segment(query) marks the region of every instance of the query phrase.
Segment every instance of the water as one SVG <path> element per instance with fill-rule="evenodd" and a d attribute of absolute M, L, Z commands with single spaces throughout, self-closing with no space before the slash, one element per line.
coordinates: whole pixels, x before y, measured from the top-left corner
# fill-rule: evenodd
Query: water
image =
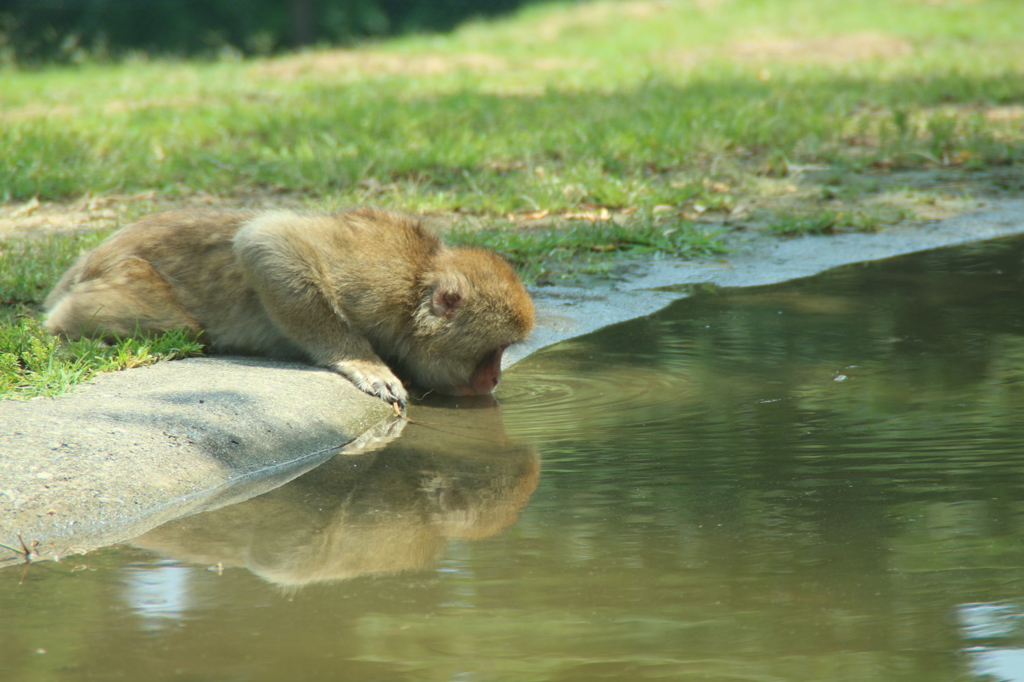
<path fill-rule="evenodd" d="M 382 452 L 333 460 L 274 492 L 235 506 L 172 523 L 126 545 L 71 559 L 0 570 L 0 680 L 738 680 L 1024 680 L 1024 240 L 1009 239 L 850 267 L 774 287 L 702 292 L 656 315 L 543 350 L 507 373 L 500 391 L 501 410 L 483 405 L 417 407 L 404 437 Z"/>

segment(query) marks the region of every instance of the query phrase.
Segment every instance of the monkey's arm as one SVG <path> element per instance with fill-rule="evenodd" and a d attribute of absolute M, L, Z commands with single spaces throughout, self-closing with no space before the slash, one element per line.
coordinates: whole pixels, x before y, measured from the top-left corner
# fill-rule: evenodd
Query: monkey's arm
<path fill-rule="evenodd" d="M 287 336 L 309 354 L 314 362 L 342 374 L 361 390 L 404 408 L 409 398 L 401 382 L 378 356 L 367 339 L 353 330 L 340 305 L 323 254 L 325 244 L 313 242 L 301 224 L 302 218 L 282 215 L 269 215 L 243 226 L 234 237 L 234 251 L 246 275 L 271 319 Z"/>

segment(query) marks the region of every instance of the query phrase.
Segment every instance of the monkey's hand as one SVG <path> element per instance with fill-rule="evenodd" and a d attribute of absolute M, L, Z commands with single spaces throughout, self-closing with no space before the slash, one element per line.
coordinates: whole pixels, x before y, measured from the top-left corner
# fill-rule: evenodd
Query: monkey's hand
<path fill-rule="evenodd" d="M 359 389 L 366 393 L 380 398 L 390 404 L 396 404 L 404 410 L 408 401 L 408 394 L 401 382 L 386 365 L 374 363 L 364 360 L 346 360 L 335 362 L 332 367 L 336 371 L 346 377 Z"/>

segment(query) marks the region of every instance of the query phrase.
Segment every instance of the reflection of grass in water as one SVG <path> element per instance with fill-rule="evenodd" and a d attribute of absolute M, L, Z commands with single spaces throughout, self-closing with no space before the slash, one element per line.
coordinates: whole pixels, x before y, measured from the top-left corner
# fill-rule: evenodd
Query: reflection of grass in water
<path fill-rule="evenodd" d="M 571 341 L 561 360 L 585 366 L 599 386 L 633 372 L 633 353 L 659 357 L 654 366 L 671 372 L 673 355 L 686 361 L 675 370 L 690 377 L 691 392 L 663 397 L 677 419 L 645 429 L 641 411 L 624 399 L 617 421 L 595 431 L 556 425 L 538 443 L 548 465 L 535 501 L 507 541 L 522 552 L 514 560 L 476 548 L 464 565 L 488 565 L 490 585 L 451 591 L 465 596 L 466 633 L 488 633 L 488 623 L 471 620 L 499 602 L 498 556 L 530 577 L 547 576 L 550 583 L 511 592 L 517 608 L 500 614 L 510 621 L 536 618 L 537 631 L 495 634 L 544 659 L 554 679 L 600 679 L 598 672 L 638 680 L 651 664 L 651 677 L 728 679 L 855 680 L 893 677 L 877 671 L 903 670 L 908 679 L 930 679 L 936 658 L 953 662 L 962 643 L 948 605 L 983 600 L 1019 604 L 1021 445 L 1020 395 L 1024 350 L 1020 329 L 1021 240 L 1015 244 L 993 242 L 849 267 L 781 285 L 731 290 L 677 302 L 666 311 Z M 541 399 L 536 405 L 507 403 L 507 423 L 530 420 L 517 413 L 546 408 Z M 452 638 L 468 650 L 481 651 L 489 644 L 454 632 Z M 580 395 L 575 424 L 586 423 L 589 399 Z M 907 638 L 896 651 L 887 635 L 900 627 Z M 573 632 L 575 622 L 591 624 L 589 633 Z"/>
<path fill-rule="evenodd" d="M 559 674 L 572 674 L 574 669 L 587 668 L 591 673 L 644 672 L 643 680 L 652 673 L 670 675 L 694 671 L 692 665 L 665 653 L 674 647 L 665 645 L 665 639 L 675 640 L 694 626 L 669 619 L 645 618 L 614 622 L 614 613 L 596 624 L 594 613 L 583 611 L 577 603 L 567 612 L 536 604 L 532 610 L 474 609 L 467 604 L 457 615 L 392 618 L 383 614 L 361 619 L 357 633 L 366 644 L 363 660 L 407 666 L 427 676 L 423 679 L 453 679 L 444 672 L 450 670 L 451 662 L 422 652 L 416 642 L 429 637 L 441 651 L 459 651 L 457 672 L 487 671 L 487 679 L 501 680 L 548 679 Z M 621 585 L 607 584 L 608 589 L 621 589 Z"/>
<path fill-rule="evenodd" d="M 462 608 L 455 615 L 396 617 L 378 615 L 361 618 L 356 633 L 366 647 L 360 659 L 417 671 L 418 679 L 439 681 L 486 671 L 486 680 L 655 680 L 706 679 L 778 680 L 858 679 L 821 673 L 845 669 L 849 665 L 848 654 L 828 650 L 828 645 L 803 650 L 797 661 L 786 655 L 771 656 L 771 646 L 763 641 L 778 627 L 769 609 L 744 622 L 750 639 L 737 641 L 734 614 L 725 610 L 718 619 L 698 607 L 680 617 L 645 617 L 617 610 L 589 609 L 579 601 L 562 609 L 540 600 L 528 600 L 524 609 Z M 860 618 L 837 611 L 819 619 L 819 627 L 856 627 Z M 587 590 L 621 593 L 630 577 L 612 572 L 604 585 L 587 584 Z M 423 650 L 423 640 L 431 641 L 430 649 L 459 656 L 456 661 Z M 706 582 L 687 586 L 694 590 L 708 589 Z M 882 657 L 873 653 L 859 653 L 858 657 L 877 657 L 880 665 Z M 564 584 L 554 589 L 572 589 Z"/>
<path fill-rule="evenodd" d="M 545 348 L 516 364 L 505 377 L 501 397 L 510 407 L 505 417 L 510 433 L 585 439 L 591 425 L 629 430 L 636 424 L 658 425 L 669 419 L 705 422 L 733 396 L 749 395 L 752 405 L 769 413 L 771 404 L 806 415 L 842 414 L 852 425 L 884 421 L 895 428 L 871 435 L 880 450 L 873 454 L 883 468 L 934 454 L 932 442 L 945 405 L 967 429 L 981 428 L 990 420 L 1016 424 L 1016 388 L 1024 383 L 1024 338 L 1018 332 L 1024 311 L 1019 304 L 1020 238 L 992 241 L 872 263 L 843 266 L 811 278 L 763 287 L 725 289 L 700 285 L 668 288 L 692 294 L 656 314 Z M 950 460 L 940 466 L 950 475 L 968 463 Z M 728 437 L 725 432 L 703 435 L 707 438 Z M 839 449 L 829 457 L 847 457 Z M 863 457 L 857 450 L 849 458 Z"/>

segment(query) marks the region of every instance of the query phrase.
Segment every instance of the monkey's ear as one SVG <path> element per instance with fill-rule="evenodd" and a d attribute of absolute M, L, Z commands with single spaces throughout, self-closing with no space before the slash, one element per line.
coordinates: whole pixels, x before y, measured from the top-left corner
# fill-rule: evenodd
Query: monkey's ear
<path fill-rule="evenodd" d="M 465 299 L 468 292 L 468 283 L 463 276 L 457 273 L 451 273 L 441 279 L 433 291 L 431 301 L 431 308 L 437 316 L 449 319 L 454 315 L 455 311 L 465 303 Z"/>

